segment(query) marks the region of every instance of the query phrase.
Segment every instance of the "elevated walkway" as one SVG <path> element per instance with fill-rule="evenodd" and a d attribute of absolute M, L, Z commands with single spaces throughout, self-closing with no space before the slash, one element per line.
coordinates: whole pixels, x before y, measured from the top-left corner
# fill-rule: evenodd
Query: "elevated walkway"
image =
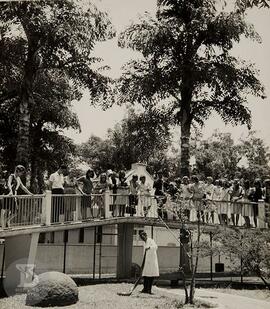
<path fill-rule="evenodd" d="M 153 226 L 164 226 L 164 222 L 158 218 L 162 217 L 166 223 L 170 228 L 179 228 L 182 220 L 191 229 L 195 229 L 198 219 L 198 213 L 200 213 L 200 220 L 204 225 L 204 229 L 208 231 L 214 230 L 220 228 L 250 228 L 255 227 L 254 222 L 255 221 L 252 217 L 253 207 L 258 207 L 258 215 L 256 225 L 257 228 L 268 228 L 267 218 L 269 207 L 262 200 L 258 204 L 242 202 L 234 203 L 226 201 L 180 201 L 182 200 L 172 202 L 168 198 L 166 203 L 161 206 L 154 196 L 145 196 L 139 197 L 137 206 L 134 206 L 134 213 L 130 215 L 129 199 L 129 195 L 122 195 L 112 194 L 108 191 L 103 194 L 94 194 L 90 196 L 82 195 L 52 195 L 50 191 L 46 191 L 45 195 L 23 196 L 0 196 L 1 218 L 0 238 L 4 238 L 18 235 L 76 229 L 104 225 L 119 224 L 126 223 Z M 239 219 L 235 227 L 230 219 L 236 204 L 237 206 Z M 244 218 L 249 218 L 250 225 L 248 227 Z M 189 215 L 182 216 L 188 209 Z"/>
<path fill-rule="evenodd" d="M 5 238 L 5 267 L 8 272 L 5 280 L 11 290 L 26 283 L 30 276 L 21 276 L 30 272 L 35 268 L 35 257 L 40 233 L 95 227 L 105 225 L 117 225 L 118 229 L 117 244 L 117 279 L 130 277 L 131 268 L 134 225 L 153 226 L 180 229 L 184 223 L 191 229 L 197 229 L 198 219 L 205 232 L 210 232 L 214 230 L 232 228 L 245 229 L 243 217 L 247 217 L 247 210 L 251 214 L 254 206 L 258 206 L 259 212 L 255 227 L 263 229 L 268 228 L 266 212 L 267 208 L 263 201 L 256 204 L 248 203 L 233 203 L 226 201 L 180 201 L 172 201 L 168 199 L 166 203 L 160 203 L 159 199 L 153 196 L 138 196 L 138 205 L 131 205 L 129 195 L 118 195 L 112 194 L 108 191 L 103 194 L 94 194 L 90 196 L 82 195 L 52 195 L 48 190 L 45 195 L 25 196 L 0 196 L 1 210 L 1 221 L 0 238 Z M 232 211 L 237 208 L 240 221 L 234 222 L 236 226 L 232 226 L 230 219 Z M 181 215 L 188 210 L 188 216 Z M 224 216 L 228 219 L 223 221 Z"/>

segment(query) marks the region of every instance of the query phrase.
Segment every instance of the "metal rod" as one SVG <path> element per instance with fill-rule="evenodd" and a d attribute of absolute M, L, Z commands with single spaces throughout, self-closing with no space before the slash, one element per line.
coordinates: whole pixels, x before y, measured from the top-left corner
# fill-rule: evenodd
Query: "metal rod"
<path fill-rule="evenodd" d="M 66 271 L 66 256 L 67 242 L 68 232 L 66 229 L 64 232 L 64 252 L 63 267 L 63 273 L 67 272 Z"/>
<path fill-rule="evenodd" d="M 95 225 L 94 232 L 94 245 L 93 260 L 93 279 L 95 279 L 95 273 L 96 259 L 95 261 L 96 257 L 96 227 Z"/>
<path fill-rule="evenodd" d="M 212 238 L 213 234 L 212 236 L 212 232 L 210 232 L 210 246 L 211 250 L 210 261 L 210 278 L 212 282 L 213 280 L 213 259 L 212 244 L 213 246 Z"/>
<path fill-rule="evenodd" d="M 101 279 L 101 262 L 102 248 L 102 232 L 101 230 L 100 236 L 99 251 L 99 279 Z"/>
<path fill-rule="evenodd" d="M 1 273 L 1 287 L 3 287 L 3 278 L 4 280 L 3 276 L 4 272 L 5 256 L 5 245 L 4 243 L 3 252 L 2 258 Z"/>

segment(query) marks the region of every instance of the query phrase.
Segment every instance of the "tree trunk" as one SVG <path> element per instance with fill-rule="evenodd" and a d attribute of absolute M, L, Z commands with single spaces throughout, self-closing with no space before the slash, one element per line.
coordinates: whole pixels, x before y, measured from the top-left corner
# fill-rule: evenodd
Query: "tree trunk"
<path fill-rule="evenodd" d="M 181 177 L 186 176 L 190 177 L 190 169 L 189 165 L 190 155 L 190 135 L 191 125 L 191 121 L 186 119 L 185 121 L 184 118 L 181 122 L 181 150 L 180 165 L 180 169 Z"/>
<path fill-rule="evenodd" d="M 30 154 L 30 111 L 31 107 L 34 103 L 33 94 L 33 88 L 35 79 L 39 64 L 37 60 L 38 60 L 38 52 L 40 45 L 40 40 L 38 34 L 31 33 L 28 26 L 27 11 L 28 7 L 27 4 L 23 3 L 20 10 L 17 12 L 19 20 L 21 21 L 26 36 L 28 41 L 27 57 L 24 66 L 24 73 L 23 77 L 20 91 L 20 95 L 18 129 L 18 137 L 16 159 L 16 164 L 22 164 L 27 168 L 29 164 Z"/>
<path fill-rule="evenodd" d="M 201 219 L 199 216 L 197 226 L 197 241 L 196 248 L 195 263 L 196 264 L 192 265 L 192 274 L 190 288 L 189 302 L 190 304 L 194 304 L 194 300 L 196 281 L 196 276 L 198 265 L 200 252 L 200 248 L 201 230 Z M 198 210 L 200 215 L 201 211 L 201 205 L 199 202 L 199 208 Z M 193 260 L 193 253 L 191 259 Z"/>
<path fill-rule="evenodd" d="M 16 164 L 21 164 L 27 167 L 29 162 L 29 133 L 30 119 L 29 102 L 29 98 L 27 94 L 26 95 L 25 90 L 22 90 L 22 95 L 20 104 L 19 108 L 18 139 L 17 147 L 16 160 Z"/>

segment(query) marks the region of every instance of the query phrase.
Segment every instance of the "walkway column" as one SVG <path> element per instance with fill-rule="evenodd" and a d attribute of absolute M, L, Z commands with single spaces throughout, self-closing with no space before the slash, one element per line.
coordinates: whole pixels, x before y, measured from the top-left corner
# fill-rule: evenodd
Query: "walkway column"
<path fill-rule="evenodd" d="M 9 237 L 5 239 L 5 265 L 6 277 L 4 281 L 4 287 L 7 294 L 10 295 L 21 292 L 30 287 L 34 278 L 35 264 L 35 260 L 38 242 L 39 237 L 39 233 L 34 233 L 26 235 L 21 235 Z"/>
<path fill-rule="evenodd" d="M 117 268 L 117 278 L 120 279 L 130 278 L 131 276 L 132 255 L 133 243 L 133 238 L 134 224 L 122 223 L 124 224 L 118 224 L 118 246 L 117 251 L 118 249 Z"/>

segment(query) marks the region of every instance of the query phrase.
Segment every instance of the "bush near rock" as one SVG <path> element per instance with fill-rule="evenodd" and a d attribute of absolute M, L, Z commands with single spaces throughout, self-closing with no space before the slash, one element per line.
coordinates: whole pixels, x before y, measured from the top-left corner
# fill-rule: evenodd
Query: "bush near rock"
<path fill-rule="evenodd" d="M 58 272 L 47 272 L 39 275 L 35 280 L 35 285 L 30 289 L 28 291 L 26 299 L 26 305 L 33 306 L 45 307 L 58 306 L 66 306 L 74 304 L 78 301 L 78 288 L 75 282 L 68 276 L 62 273 Z"/>

